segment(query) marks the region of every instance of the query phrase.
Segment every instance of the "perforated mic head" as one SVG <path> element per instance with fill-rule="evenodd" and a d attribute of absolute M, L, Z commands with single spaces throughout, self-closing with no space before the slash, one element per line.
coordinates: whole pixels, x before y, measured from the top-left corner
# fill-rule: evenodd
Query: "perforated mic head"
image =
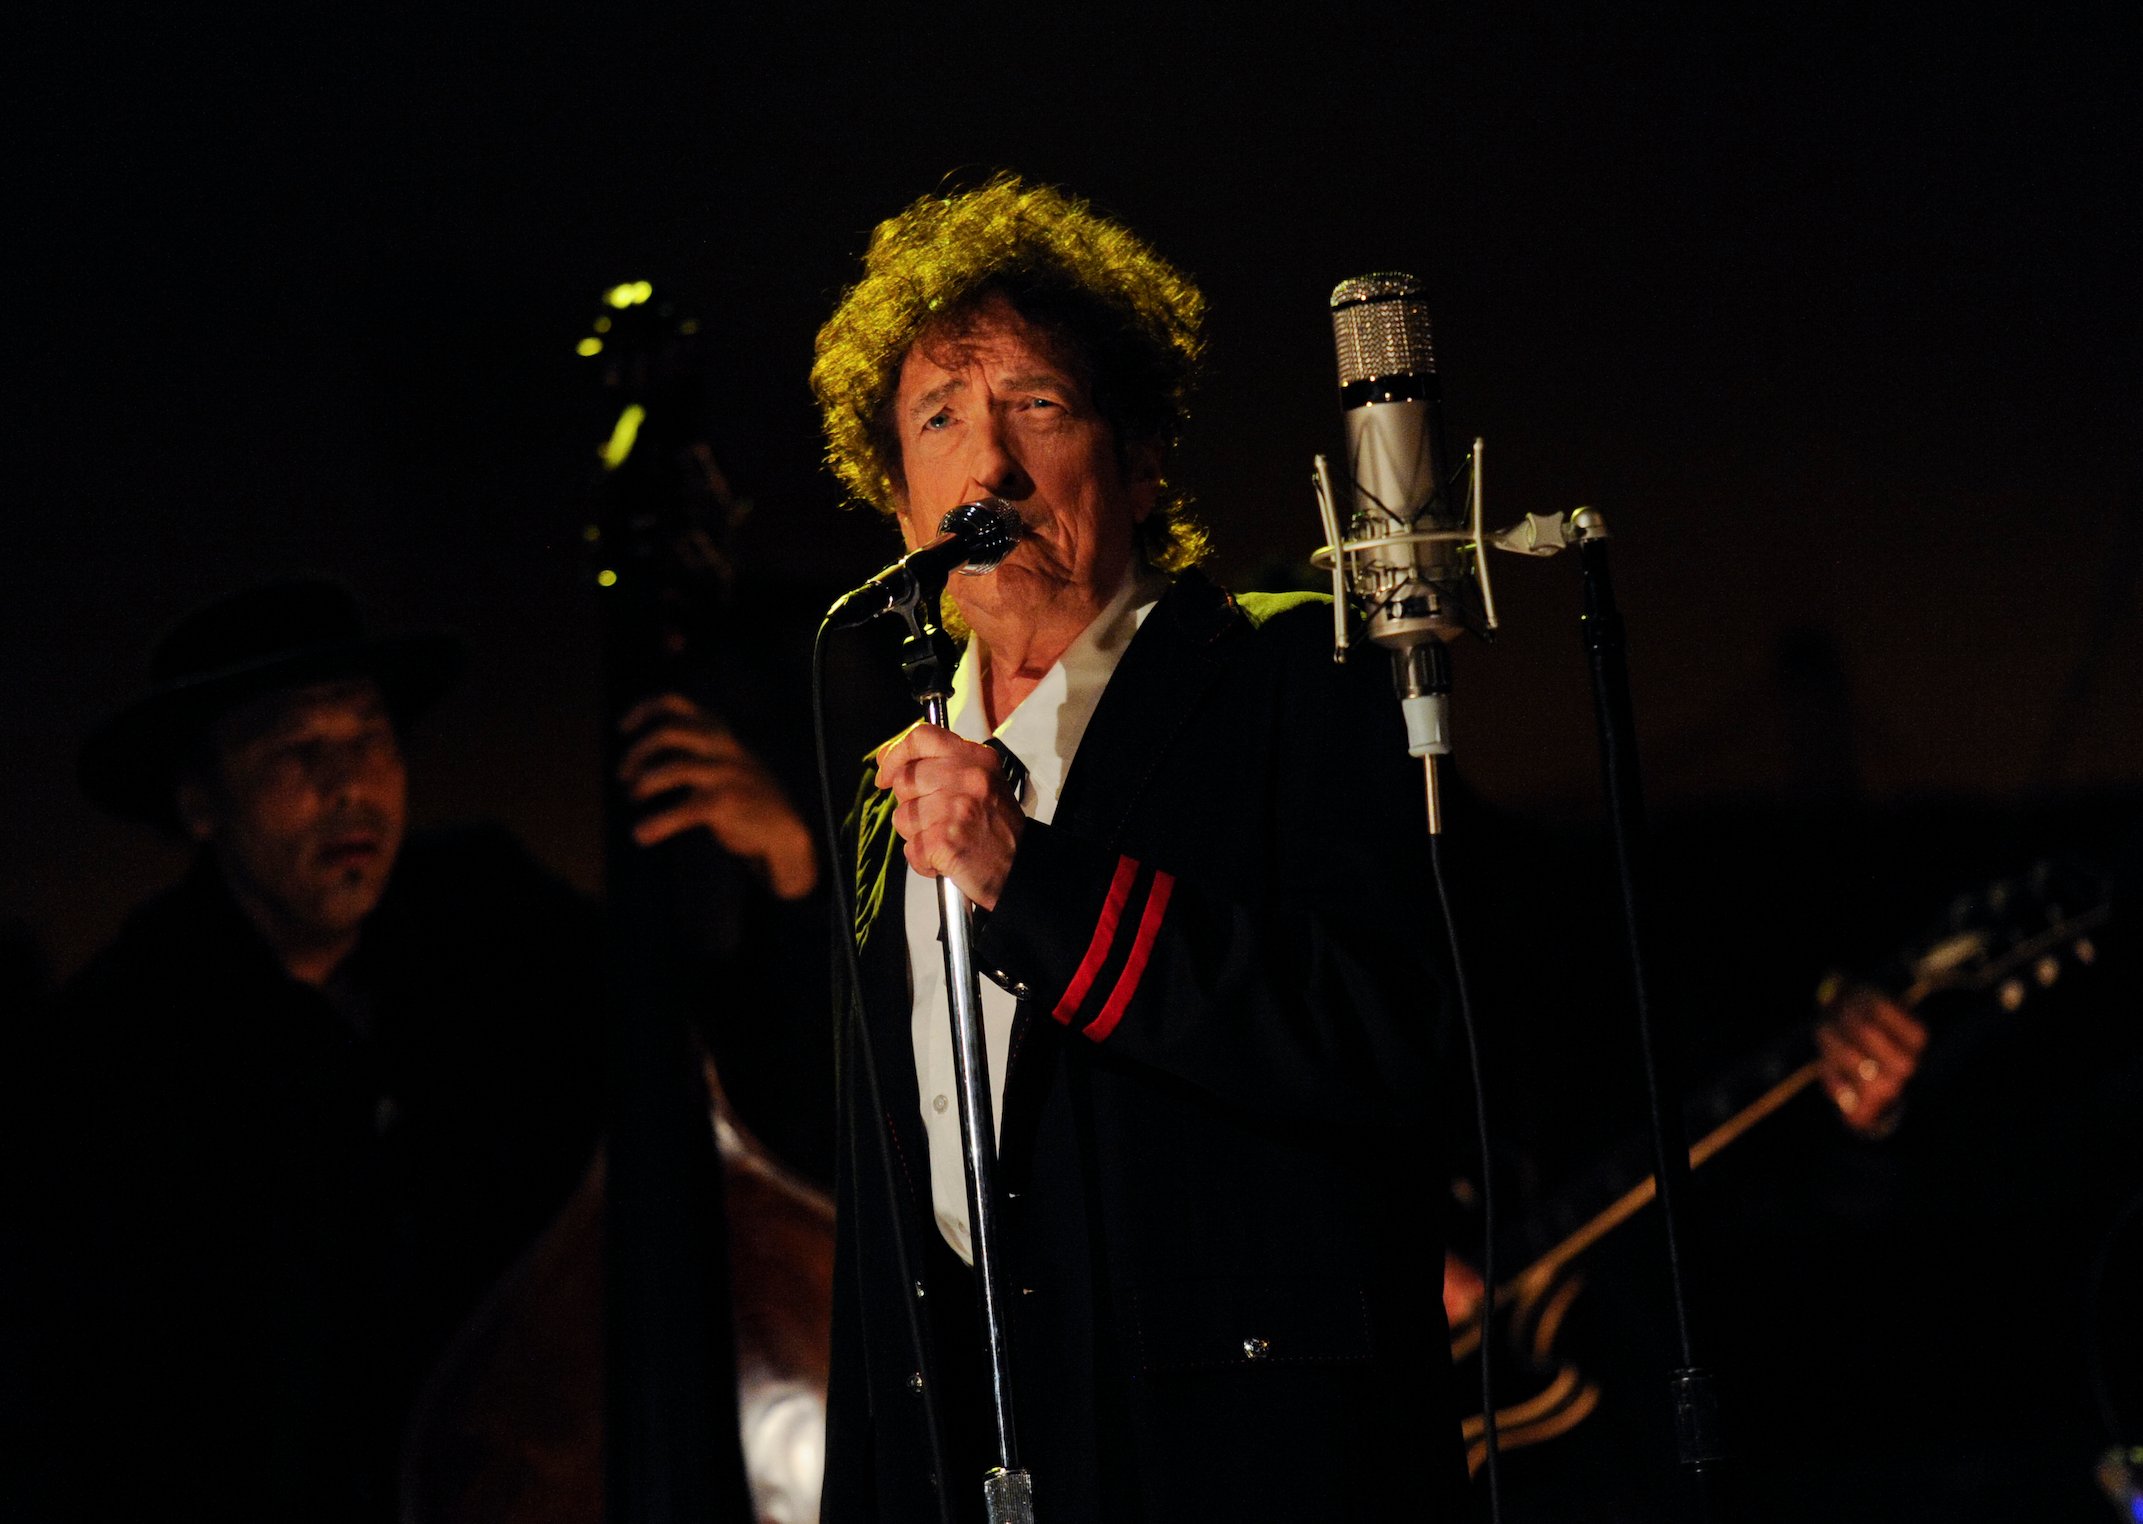
<path fill-rule="evenodd" d="M 1420 282 L 1408 273 L 1382 272 L 1345 280 L 1334 289 L 1330 301 L 1342 392 L 1360 383 L 1402 376 L 1434 376 L 1436 372 L 1429 317 Z"/>
<path fill-rule="evenodd" d="M 992 570 L 1001 563 L 1024 535 L 1025 525 L 1016 507 L 1001 498 L 992 497 L 963 504 L 949 511 L 940 522 L 939 533 L 956 536 L 967 553 L 958 570 L 966 574 L 979 575 Z"/>

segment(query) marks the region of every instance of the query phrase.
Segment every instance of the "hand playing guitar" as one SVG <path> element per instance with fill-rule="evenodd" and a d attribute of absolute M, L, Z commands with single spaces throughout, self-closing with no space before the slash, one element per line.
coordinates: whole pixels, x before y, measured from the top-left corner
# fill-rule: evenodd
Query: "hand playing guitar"
<path fill-rule="evenodd" d="M 1823 1087 L 1851 1131 L 1870 1139 L 1884 1137 L 1897 1126 L 1899 1105 L 1929 1035 L 1926 1026 L 1878 990 L 1833 976 L 1823 981 L 1817 996 L 1821 1016 L 1815 1031 Z"/>

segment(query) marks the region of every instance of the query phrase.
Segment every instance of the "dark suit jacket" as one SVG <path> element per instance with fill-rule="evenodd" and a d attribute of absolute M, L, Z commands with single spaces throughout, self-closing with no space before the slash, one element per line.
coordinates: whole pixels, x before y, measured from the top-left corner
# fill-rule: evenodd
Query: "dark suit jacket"
<path fill-rule="evenodd" d="M 1440 1293 L 1442 1165 L 1429 1148 L 1432 1034 L 1442 1003 L 1418 783 L 1381 659 L 1333 666 L 1328 602 L 1307 596 L 1233 598 L 1193 576 L 1164 595 L 1125 654 L 1084 736 L 1052 824 L 1029 823 L 996 911 L 978 918 L 977 962 L 1020 997 L 1001 1119 L 1001 1183 L 1011 1278 L 1020 1448 L 1041 1516 L 1065 1520 L 1369 1518 L 1406 1504 L 1409 1518 L 1460 1518 L 1462 1477 Z M 914 1074 L 901 902 L 905 877 L 889 807 L 866 776 L 855 827 L 864 1018 L 880 1091 L 874 1105 L 856 1023 L 844 1026 L 835 1339 L 825 1513 L 828 1522 L 937 1518 L 923 1390 L 950 1395 L 973 1374 L 933 1369 L 951 1319 L 973 1319 L 972 1295 L 915 1294 L 934 1229 Z M 978 1512 L 982 1475 L 964 1468 L 945 1478 L 957 1517 Z"/>

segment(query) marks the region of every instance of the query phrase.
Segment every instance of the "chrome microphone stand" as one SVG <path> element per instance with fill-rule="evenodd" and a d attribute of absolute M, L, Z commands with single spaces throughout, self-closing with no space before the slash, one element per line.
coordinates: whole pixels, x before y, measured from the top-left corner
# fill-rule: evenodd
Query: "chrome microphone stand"
<path fill-rule="evenodd" d="M 947 989 L 950 1010 L 964 1170 L 975 1271 L 979 1280 L 997 1461 L 983 1479 L 988 1524 L 1034 1524 L 1030 1475 L 1019 1466 L 1013 1410 L 1010 1346 L 1003 1271 L 998 1246 L 995 1126 L 968 899 L 949 876 L 940 876 L 937 885 Z M 901 667 L 928 723 L 945 728 L 956 655 L 937 618 L 945 575 L 917 576 L 890 604 L 906 629 L 901 651 Z"/>

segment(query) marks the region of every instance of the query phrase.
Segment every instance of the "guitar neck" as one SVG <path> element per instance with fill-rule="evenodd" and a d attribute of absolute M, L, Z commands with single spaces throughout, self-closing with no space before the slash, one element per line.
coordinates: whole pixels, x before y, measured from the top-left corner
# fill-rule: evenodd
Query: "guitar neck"
<path fill-rule="evenodd" d="M 1984 944 L 1964 935 L 1934 944 L 1908 965 L 1910 972 L 1894 1000 L 1907 1011 L 1917 1011 L 1930 996 L 1949 988 L 1992 993 L 2003 1011 L 2014 1011 L 2032 986 L 2054 983 L 2060 949 L 2067 948 L 2084 964 L 2092 960 L 2087 934 L 2109 919 L 2111 905 L 2102 898 L 2088 909 L 2057 915 L 2050 924 L 2011 939 L 1998 955 L 1976 965 L 1967 978 L 1956 975 L 1962 959 Z M 1819 1074 L 1811 1024 L 1786 1034 L 1704 1089 L 1684 1107 L 1684 1136 L 1696 1138 L 1689 1155 L 1692 1168 L 1699 1168 L 1815 1083 Z M 1536 1219 L 1526 1253 L 1517 1256 L 1526 1267 L 1497 1286 L 1498 1299 L 1541 1287 L 1595 1243 L 1643 1209 L 1656 1195 L 1656 1179 L 1645 1166 L 1608 1166 L 1596 1172 L 1581 1189 Z"/>
<path fill-rule="evenodd" d="M 1787 1033 L 1691 1098 L 1684 1108 L 1684 1135 L 1695 1139 L 1689 1150 L 1691 1167 L 1699 1168 L 1815 1083 L 1820 1068 L 1813 1056 L 1812 1026 Z M 1499 1300 L 1523 1288 L 1544 1282 L 1650 1203 L 1656 1194 L 1656 1179 L 1649 1169 L 1620 1154 L 1614 1161 L 1593 1170 L 1582 1182 L 1534 1220 L 1515 1257 L 1524 1267 L 1496 1289 Z"/>
<path fill-rule="evenodd" d="M 1586 1210 L 1567 1207 L 1543 1220 L 1553 1228 L 1575 1221 L 1552 1246 L 1536 1253 L 1525 1267 L 1496 1289 L 1499 1300 L 1554 1277 L 1568 1264 L 1649 1204 L 1656 1196 L 1656 1175 L 1642 1172 L 1641 1177 L 1619 1189 L 1598 1184 L 1585 1200 L 1597 1204 Z M 1740 1137 L 1771 1116 L 1817 1080 L 1820 1064 L 1810 1057 L 1778 1074 L 1761 1092 L 1717 1121 L 1690 1146 L 1690 1167 L 1699 1168 Z M 1807 1045 L 1806 1034 L 1796 1034 L 1798 1047 Z"/>

